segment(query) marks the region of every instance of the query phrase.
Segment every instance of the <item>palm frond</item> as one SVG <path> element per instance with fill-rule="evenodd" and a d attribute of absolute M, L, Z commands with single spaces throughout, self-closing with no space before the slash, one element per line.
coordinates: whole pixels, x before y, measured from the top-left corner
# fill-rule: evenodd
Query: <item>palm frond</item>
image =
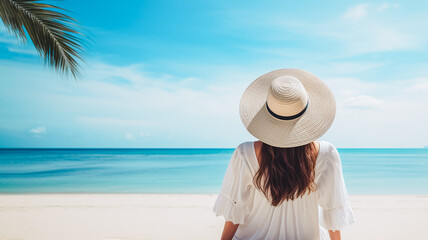
<path fill-rule="evenodd" d="M 79 61 L 83 61 L 82 55 L 84 51 L 83 46 L 83 34 L 76 30 L 79 27 L 76 20 L 62 13 L 64 9 L 51 5 L 42 3 L 37 0 L 0 0 L 0 17 L 8 30 L 25 43 L 27 40 L 27 33 L 45 63 L 62 73 L 71 73 L 75 79 L 79 76 Z"/>

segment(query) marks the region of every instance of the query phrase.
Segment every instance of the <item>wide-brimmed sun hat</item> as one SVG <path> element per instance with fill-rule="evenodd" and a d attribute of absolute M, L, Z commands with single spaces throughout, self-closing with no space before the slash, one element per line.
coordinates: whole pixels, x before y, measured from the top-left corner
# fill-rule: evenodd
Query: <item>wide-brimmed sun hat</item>
<path fill-rule="evenodd" d="M 244 92 L 240 102 L 240 117 L 247 130 L 255 137 L 261 141 L 272 146 L 286 148 L 300 146 L 307 144 L 316 140 L 326 133 L 332 124 L 335 117 L 336 109 L 336 103 L 333 93 L 323 81 L 313 74 L 303 70 L 302 69 L 280 69 L 264 74 L 252 82 Z"/>

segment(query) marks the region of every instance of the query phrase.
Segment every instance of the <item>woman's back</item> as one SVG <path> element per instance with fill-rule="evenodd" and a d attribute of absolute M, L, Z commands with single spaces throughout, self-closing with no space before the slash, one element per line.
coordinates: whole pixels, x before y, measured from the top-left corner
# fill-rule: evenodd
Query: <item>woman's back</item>
<path fill-rule="evenodd" d="M 254 142 L 246 142 L 239 145 L 234 152 L 225 175 L 222 188 L 214 207 L 215 215 L 223 215 L 225 219 L 239 225 L 238 229 L 235 234 L 234 239 L 328 239 L 328 234 L 326 230 L 339 230 L 355 221 L 349 202 L 342 172 L 340 158 L 336 148 L 331 143 L 321 140 L 315 167 L 315 183 L 317 187 L 316 191 L 293 200 L 285 201 L 274 207 L 261 191 L 254 186 L 253 178 L 260 166 L 257 157 Z"/>

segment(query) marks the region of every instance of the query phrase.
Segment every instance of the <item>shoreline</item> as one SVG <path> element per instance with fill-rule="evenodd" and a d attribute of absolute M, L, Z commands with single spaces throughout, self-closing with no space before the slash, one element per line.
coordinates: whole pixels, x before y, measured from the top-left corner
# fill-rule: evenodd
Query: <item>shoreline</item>
<path fill-rule="evenodd" d="M 29 239 L 33 240 L 42 239 L 80 239 L 84 240 L 113 239 L 133 240 L 142 239 L 219 239 L 225 221 L 222 216 L 216 217 L 212 211 L 217 194 L 161 194 L 113 193 L 40 193 L 9 194 L 0 193 L 0 239 Z M 343 239 L 427 239 L 426 216 L 428 216 L 428 195 L 349 195 L 351 203 L 357 222 L 344 229 L 342 233 Z"/>

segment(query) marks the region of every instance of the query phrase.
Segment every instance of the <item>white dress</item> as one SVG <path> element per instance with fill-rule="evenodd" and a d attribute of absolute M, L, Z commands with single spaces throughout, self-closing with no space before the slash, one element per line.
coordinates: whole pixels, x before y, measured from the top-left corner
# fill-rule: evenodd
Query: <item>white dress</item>
<path fill-rule="evenodd" d="M 239 225 L 233 239 L 237 240 L 250 239 L 275 239 L 308 240 L 329 239 L 328 230 L 339 230 L 356 221 L 350 204 L 343 176 L 340 157 L 338 152 L 334 145 L 326 141 L 319 141 L 320 147 L 315 166 L 315 182 L 317 186 L 316 192 L 305 194 L 303 198 L 299 198 L 292 201 L 285 201 L 276 207 L 271 205 L 262 192 L 254 187 L 252 180 L 259 167 L 254 148 L 254 142 L 244 142 L 235 149 L 225 174 L 221 191 L 216 200 L 213 210 L 216 216 L 223 215 L 225 219 Z"/>

